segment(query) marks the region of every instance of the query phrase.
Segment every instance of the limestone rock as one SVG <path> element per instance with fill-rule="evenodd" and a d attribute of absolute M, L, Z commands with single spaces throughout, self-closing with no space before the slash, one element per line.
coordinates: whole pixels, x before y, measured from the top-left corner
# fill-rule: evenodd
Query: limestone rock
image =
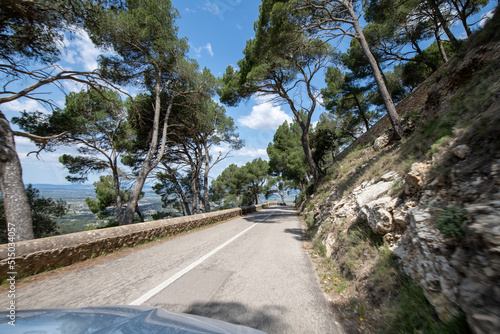
<path fill-rule="evenodd" d="M 431 165 L 428 163 L 414 163 L 411 167 L 410 172 L 406 175 L 404 180 L 403 189 L 405 193 L 411 195 L 417 192 L 421 189 L 423 185 L 425 180 L 425 176 L 426 172 Z"/>
<path fill-rule="evenodd" d="M 325 245 L 326 251 L 326 258 L 330 258 L 332 256 L 333 250 L 333 245 L 335 245 L 336 241 L 335 234 L 333 233 L 329 233 L 327 237 L 324 241 L 323 244 Z"/>
<path fill-rule="evenodd" d="M 356 201 L 359 207 L 362 207 L 368 203 L 373 201 L 387 194 L 392 186 L 392 182 L 387 182 L 381 181 L 366 188 L 356 197 Z"/>
<path fill-rule="evenodd" d="M 384 147 L 393 139 L 394 135 L 394 131 L 392 130 L 387 130 L 387 131 L 375 140 L 373 147 L 375 151 L 377 151 Z"/>
<path fill-rule="evenodd" d="M 453 148 L 452 151 L 457 157 L 461 159 L 465 159 L 469 152 L 470 152 L 470 148 L 466 145 L 460 145 Z"/>
<path fill-rule="evenodd" d="M 392 197 L 384 197 L 368 203 L 361 207 L 361 212 L 368 222 L 372 229 L 375 233 L 384 235 L 390 232 L 394 229 L 393 219 L 391 213 L 387 209 L 388 202 L 392 201 Z"/>
<path fill-rule="evenodd" d="M 400 178 L 399 174 L 398 173 L 394 171 L 392 171 L 385 173 L 382 177 L 381 175 L 381 180 L 388 182 L 394 180 L 399 180 Z"/>

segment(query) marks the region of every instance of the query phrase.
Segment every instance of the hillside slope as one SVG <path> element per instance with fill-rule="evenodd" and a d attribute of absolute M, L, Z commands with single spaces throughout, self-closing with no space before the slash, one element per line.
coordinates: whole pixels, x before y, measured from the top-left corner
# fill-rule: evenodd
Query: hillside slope
<path fill-rule="evenodd" d="M 375 151 L 372 143 L 357 145 L 331 167 L 314 194 L 300 202 L 300 208 L 312 240 L 312 252 L 325 290 L 348 330 L 368 332 L 464 332 L 487 333 L 500 332 L 500 66 L 500 18 L 497 12 L 483 30 L 472 37 L 463 52 L 445 65 L 426 82 L 428 90 L 404 112 L 408 134 L 401 142 L 393 142 Z"/>

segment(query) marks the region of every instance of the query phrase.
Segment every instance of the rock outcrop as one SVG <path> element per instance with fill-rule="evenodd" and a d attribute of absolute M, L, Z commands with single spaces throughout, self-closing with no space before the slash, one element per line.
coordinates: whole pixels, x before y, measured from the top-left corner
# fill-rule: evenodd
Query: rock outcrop
<path fill-rule="evenodd" d="M 334 192 L 325 200 L 324 204 L 315 208 L 315 218 L 326 223 L 320 224 L 320 234 L 326 236 L 322 242 L 326 250 L 326 256 L 331 257 L 336 241 L 336 233 L 324 233 L 324 227 L 353 222 L 361 218 L 368 222 L 374 232 L 383 236 L 393 253 L 403 272 L 421 287 L 429 301 L 435 308 L 441 320 L 448 322 L 461 313 L 465 313 L 469 324 L 475 333 L 487 333 L 500 332 L 500 193 L 487 200 L 482 196 L 476 196 L 474 202 L 465 203 L 465 211 L 468 221 L 463 239 L 457 240 L 446 236 L 437 227 L 435 215 L 436 207 L 441 207 L 450 200 L 448 190 L 437 180 L 431 180 L 427 174 L 432 163 L 414 163 L 409 173 L 403 177 L 394 172 L 387 173 L 380 178 L 363 183 L 349 194 L 340 197 Z M 477 181 L 462 181 L 455 179 L 450 187 L 470 190 L 481 183 Z M 500 184 L 500 162 L 491 166 L 490 177 L 485 182 Z M 392 195 L 396 186 L 403 187 L 399 194 Z M 467 152 L 466 148 L 459 152 Z"/>

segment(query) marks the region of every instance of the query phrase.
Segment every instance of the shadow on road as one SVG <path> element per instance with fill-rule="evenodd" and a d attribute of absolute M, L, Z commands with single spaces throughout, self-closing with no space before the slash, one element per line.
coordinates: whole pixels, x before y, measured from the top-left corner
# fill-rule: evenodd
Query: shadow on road
<path fill-rule="evenodd" d="M 295 235 L 295 239 L 300 240 L 298 241 L 303 241 L 308 240 L 304 237 L 303 233 L 303 230 L 300 228 L 289 228 L 284 230 L 286 234 L 287 233 Z"/>
<path fill-rule="evenodd" d="M 241 218 L 249 222 L 266 224 L 279 223 L 293 217 L 297 217 L 297 213 L 293 207 L 281 207 L 275 207 L 258 212 Z M 271 211 L 277 211 L 272 215 L 263 221 L 263 219 L 273 212 Z"/>
<path fill-rule="evenodd" d="M 186 313 L 210 318 L 224 321 L 257 329 L 266 332 L 279 332 L 283 333 L 287 332 L 288 326 L 278 316 L 284 311 L 284 307 L 272 306 L 267 306 L 262 309 L 252 309 L 240 303 L 234 302 L 222 303 L 224 302 L 212 302 L 208 303 L 199 303 L 193 304 L 184 312 Z"/>

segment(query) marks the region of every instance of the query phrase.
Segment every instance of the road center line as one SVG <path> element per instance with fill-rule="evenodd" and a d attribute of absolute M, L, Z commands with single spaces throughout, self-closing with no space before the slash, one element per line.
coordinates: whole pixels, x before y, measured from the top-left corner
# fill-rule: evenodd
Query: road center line
<path fill-rule="evenodd" d="M 261 220 L 255 223 L 249 227 L 216 248 L 199 259 L 177 273 L 159 285 L 149 291 L 142 296 L 130 303 L 130 305 L 140 305 L 142 304 L 154 296 L 173 283 L 181 277 L 202 263 L 210 257 L 228 245 L 247 232 L 259 223 L 266 220 L 276 212 L 276 209 L 267 216 Z"/>

